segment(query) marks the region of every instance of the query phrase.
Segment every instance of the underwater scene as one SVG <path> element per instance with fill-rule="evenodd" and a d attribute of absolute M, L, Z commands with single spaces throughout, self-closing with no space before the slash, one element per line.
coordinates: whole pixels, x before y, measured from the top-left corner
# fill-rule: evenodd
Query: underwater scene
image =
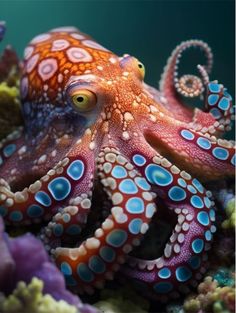
<path fill-rule="evenodd" d="M 0 313 L 235 313 L 235 140 L 234 71 L 234 1 L 9 1 L 1 0 L 0 5 Z"/>

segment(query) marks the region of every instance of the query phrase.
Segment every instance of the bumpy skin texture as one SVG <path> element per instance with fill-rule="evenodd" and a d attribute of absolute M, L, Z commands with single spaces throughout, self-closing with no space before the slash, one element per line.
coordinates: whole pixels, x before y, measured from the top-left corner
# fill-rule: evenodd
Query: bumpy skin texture
<path fill-rule="evenodd" d="M 21 81 L 21 96 L 25 127 L 9 135 L 1 144 L 1 159 L 0 212 L 6 223 L 17 225 L 49 222 L 40 236 L 64 275 L 68 285 L 80 292 L 92 293 L 95 288 L 102 288 L 106 280 L 110 280 L 119 269 L 150 295 L 176 296 L 177 292 L 185 292 L 188 284 L 195 286 L 205 270 L 207 255 L 215 228 L 215 214 L 210 192 L 206 191 L 198 179 L 221 179 L 233 176 L 235 159 L 233 143 L 217 138 L 224 130 L 228 130 L 232 107 L 231 98 L 222 85 L 215 82 L 209 83 L 208 73 L 211 69 L 212 57 L 209 47 L 203 42 L 196 40 L 184 42 L 175 49 L 164 71 L 159 91 L 144 83 L 144 66 L 136 59 L 128 55 L 119 58 L 73 27 L 52 30 L 34 38 L 26 48 Z M 176 215 L 177 223 L 161 257 L 155 260 L 142 260 L 126 255 L 136 246 L 147 231 L 152 218 L 157 220 L 159 205 Z M 79 237 L 85 228 L 90 211 L 94 185 L 98 180 L 102 185 L 110 203 L 109 214 L 89 238 Z M 190 75 L 179 78 L 177 65 L 183 51 L 192 46 L 200 47 L 205 52 L 208 62 L 207 67 L 199 66 L 202 79 Z M 179 94 L 191 97 L 200 95 L 206 89 L 204 113 L 201 109 L 194 110 L 184 105 Z"/>

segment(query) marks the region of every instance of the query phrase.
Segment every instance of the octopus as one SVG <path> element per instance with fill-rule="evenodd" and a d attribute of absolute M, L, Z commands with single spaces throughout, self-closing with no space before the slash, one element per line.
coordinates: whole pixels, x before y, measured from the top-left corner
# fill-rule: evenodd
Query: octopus
<path fill-rule="evenodd" d="M 21 66 L 20 90 L 24 125 L 6 137 L 0 144 L 0 213 L 6 224 L 16 226 L 41 225 L 40 237 L 52 258 L 64 275 L 68 286 L 79 293 L 92 294 L 97 288 L 101 289 L 107 280 L 112 280 L 116 274 L 133 283 L 149 296 L 167 298 L 186 292 L 192 287 L 196 287 L 207 267 L 209 250 L 213 236 L 216 230 L 214 200 L 210 191 L 203 186 L 207 180 L 223 180 L 234 176 L 235 154 L 234 143 L 221 138 L 230 128 L 230 120 L 233 113 L 231 96 L 220 82 L 208 80 L 213 58 L 211 50 L 207 44 L 199 40 L 188 40 L 178 45 L 171 55 L 164 70 L 158 90 L 144 82 L 145 66 L 136 58 L 127 54 L 119 57 L 96 42 L 92 38 L 73 27 L 61 27 L 35 37 L 26 48 Z M 131 251 L 138 249 L 149 229 L 162 216 L 174 221 L 161 255 L 157 258 L 140 257 Z M 206 65 L 197 65 L 199 75 L 179 75 L 179 64 L 183 53 L 190 48 L 199 48 L 206 56 Z M 204 99 L 203 109 L 193 108 L 185 103 L 184 97 Z"/>

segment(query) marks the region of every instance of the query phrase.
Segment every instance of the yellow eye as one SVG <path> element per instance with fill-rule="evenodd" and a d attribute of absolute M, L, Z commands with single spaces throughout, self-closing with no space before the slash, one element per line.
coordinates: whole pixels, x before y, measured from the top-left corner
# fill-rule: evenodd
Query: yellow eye
<path fill-rule="evenodd" d="M 80 90 L 72 94 L 72 101 L 75 106 L 78 110 L 82 112 L 86 112 L 91 110 L 95 107 L 97 100 L 96 95 L 92 92 L 88 90 Z"/>
<path fill-rule="evenodd" d="M 145 67 L 141 62 L 137 60 L 137 63 L 138 69 L 142 79 L 144 79 L 145 75 Z"/>

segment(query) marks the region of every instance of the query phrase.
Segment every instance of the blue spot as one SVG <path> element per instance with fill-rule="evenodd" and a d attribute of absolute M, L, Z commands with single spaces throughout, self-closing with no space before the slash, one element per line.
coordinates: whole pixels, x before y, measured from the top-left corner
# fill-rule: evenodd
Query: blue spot
<path fill-rule="evenodd" d="M 205 233 L 205 238 L 207 241 L 211 241 L 212 237 L 211 231 L 209 230 L 208 229 Z"/>
<path fill-rule="evenodd" d="M 112 248 L 108 246 L 103 246 L 100 250 L 99 252 L 101 257 L 107 262 L 113 262 L 116 256 L 116 254 L 113 248 Z"/>
<path fill-rule="evenodd" d="M 77 266 L 77 272 L 79 276 L 82 280 L 86 282 L 90 282 L 93 281 L 94 277 L 93 273 L 91 271 L 85 263 L 82 263 Z"/>
<path fill-rule="evenodd" d="M 114 167 L 111 174 L 114 176 L 112 177 L 119 178 L 123 178 L 127 177 L 127 173 L 126 169 L 125 169 L 121 166 L 118 165 Z"/>
<path fill-rule="evenodd" d="M 68 213 L 64 213 L 62 216 L 62 220 L 66 223 L 68 223 L 70 221 L 71 217 Z"/>
<path fill-rule="evenodd" d="M 61 272 L 65 275 L 69 276 L 72 275 L 72 270 L 70 265 L 66 262 L 62 262 L 60 268 L 61 268 Z"/>
<path fill-rule="evenodd" d="M 28 206 L 27 213 L 29 216 L 34 218 L 42 216 L 44 212 L 43 208 L 39 207 L 41 206 L 35 205 L 31 205 L 29 208 Z"/>
<path fill-rule="evenodd" d="M 134 198 L 131 198 L 127 201 L 126 206 L 127 211 L 132 214 L 136 214 L 143 213 L 144 211 L 144 205 L 143 200 L 137 197 L 132 197 Z"/>
<path fill-rule="evenodd" d="M 195 239 L 192 243 L 192 248 L 193 250 L 196 254 L 201 253 L 204 247 L 204 241 L 201 239 Z"/>
<path fill-rule="evenodd" d="M 46 192 L 42 191 L 38 191 L 35 196 L 35 200 L 41 204 L 47 207 L 51 205 L 51 200 L 49 196 Z"/>
<path fill-rule="evenodd" d="M 77 281 L 72 277 L 74 276 L 65 276 L 66 285 L 71 286 L 77 286 Z"/>
<path fill-rule="evenodd" d="M 74 225 L 70 225 L 66 230 L 66 233 L 73 236 L 73 235 L 77 235 L 81 233 L 81 227 L 75 224 Z"/>
<path fill-rule="evenodd" d="M 99 257 L 97 256 L 92 256 L 89 260 L 89 267 L 93 272 L 98 273 L 103 273 L 105 271 L 106 267 L 103 260 Z"/>
<path fill-rule="evenodd" d="M 72 162 L 67 169 L 67 174 L 74 180 L 79 180 L 82 176 L 84 172 L 84 163 L 80 160 L 76 160 Z"/>
<path fill-rule="evenodd" d="M 154 203 L 149 203 L 146 208 L 146 216 L 147 218 L 151 218 L 155 212 L 156 210 Z"/>
<path fill-rule="evenodd" d="M 53 232 L 56 237 L 60 237 L 63 233 L 63 226 L 61 224 L 57 224 L 53 226 Z"/>
<path fill-rule="evenodd" d="M 209 218 L 208 214 L 204 211 L 200 211 L 202 212 L 199 212 L 197 216 L 197 221 L 198 219 L 199 223 L 205 226 L 209 225 Z"/>
<path fill-rule="evenodd" d="M 225 111 L 229 109 L 230 105 L 230 100 L 225 97 L 224 97 L 219 101 L 218 106 L 219 108 Z"/>
<path fill-rule="evenodd" d="M 168 193 L 169 198 L 174 201 L 180 201 L 185 199 L 186 197 L 186 192 L 181 188 L 177 186 L 175 186 L 171 188 Z"/>
<path fill-rule="evenodd" d="M 215 221 L 215 213 L 214 209 L 211 209 L 209 213 L 210 219 L 211 221 Z"/>
<path fill-rule="evenodd" d="M 198 208 L 203 208 L 204 206 L 204 204 L 202 200 L 199 196 L 194 195 L 194 196 L 191 197 L 190 201 L 192 205 L 193 206 L 195 206 L 193 207 L 200 209 Z"/>
<path fill-rule="evenodd" d="M 9 217 L 12 221 L 17 222 L 21 221 L 23 218 L 23 214 L 19 211 L 13 211 L 12 213 L 11 211 L 10 217 Z"/>
<path fill-rule="evenodd" d="M 226 91 L 228 89 L 224 89 L 224 93 L 223 91 L 224 96 L 225 96 L 230 100 L 232 100 L 232 98 L 230 94 Z"/>
<path fill-rule="evenodd" d="M 146 162 L 146 160 L 142 155 L 136 154 L 133 156 L 133 162 L 138 166 L 143 166 Z"/>
<path fill-rule="evenodd" d="M 10 157 L 16 150 L 16 145 L 14 144 L 11 144 L 7 145 L 5 148 L 4 146 L 3 153 L 5 157 Z"/>
<path fill-rule="evenodd" d="M 112 246 L 117 247 L 119 247 L 123 245 L 126 241 L 128 236 L 127 237 L 127 232 L 123 230 L 119 229 L 116 229 L 112 231 L 106 236 L 106 242 Z"/>
<path fill-rule="evenodd" d="M 196 194 L 197 192 L 197 191 L 192 185 L 188 185 L 187 188 L 191 193 Z"/>
<path fill-rule="evenodd" d="M 217 147 L 215 148 L 214 148 L 212 152 L 215 157 L 220 160 L 226 160 L 228 158 L 229 154 L 229 153 L 226 149 Z"/>
<path fill-rule="evenodd" d="M 185 180 L 181 178 L 179 178 L 178 181 L 178 183 L 180 186 L 185 188 L 187 185 L 187 184 Z"/>
<path fill-rule="evenodd" d="M 207 150 L 211 148 L 211 143 L 208 139 L 201 137 L 200 136 L 197 140 L 197 144 L 202 148 Z"/>
<path fill-rule="evenodd" d="M 196 189 L 201 193 L 203 193 L 204 189 L 202 185 L 198 180 L 194 178 L 192 181 L 192 184 L 196 187 L 194 188 L 198 188 Z"/>
<path fill-rule="evenodd" d="M 192 277 L 192 271 L 186 267 L 185 266 L 181 266 L 176 269 L 176 277 L 178 281 L 183 282 L 187 281 L 188 280 Z"/>
<path fill-rule="evenodd" d="M 201 260 L 199 256 L 192 256 L 189 260 L 188 262 L 191 268 L 195 269 L 199 268 L 201 264 Z"/>
<path fill-rule="evenodd" d="M 215 105 L 217 102 L 219 98 L 219 95 L 216 94 L 212 94 L 208 96 L 208 104 L 211 106 Z"/>
<path fill-rule="evenodd" d="M 6 208 L 2 206 L 0 206 L 0 216 L 4 217 L 7 213 L 7 208 Z"/>
<path fill-rule="evenodd" d="M 236 162 L 235 161 L 236 158 L 235 153 L 231 160 L 231 163 L 234 167 Z"/>
<path fill-rule="evenodd" d="M 210 208 L 211 206 L 211 201 L 208 197 L 204 197 L 204 201 L 207 208 Z"/>
<path fill-rule="evenodd" d="M 166 186 L 172 183 L 173 179 L 173 177 L 170 173 L 170 172 L 160 166 L 153 164 L 151 164 L 146 167 L 145 172 L 146 177 L 150 183 L 162 186 Z"/>
<path fill-rule="evenodd" d="M 146 190 L 150 190 L 150 186 L 147 182 L 146 179 L 145 179 L 141 177 L 136 177 L 135 180 L 135 182 L 141 189 Z"/>
<path fill-rule="evenodd" d="M 130 194 L 134 194 L 138 192 L 138 189 L 134 182 L 130 179 L 124 179 L 126 180 L 122 180 L 122 181 L 119 185 L 119 190 L 122 192 L 120 193 Z"/>
<path fill-rule="evenodd" d="M 156 283 L 153 287 L 153 288 L 155 291 L 156 292 L 162 294 L 168 293 L 169 292 L 173 289 L 173 285 L 169 282 L 158 282 L 160 283 Z"/>
<path fill-rule="evenodd" d="M 63 177 L 59 177 L 54 179 L 48 184 L 48 188 L 54 199 L 58 201 L 63 200 L 68 196 L 71 190 L 71 185 L 68 179 L 67 179 Z"/>
<path fill-rule="evenodd" d="M 171 275 L 171 271 L 166 267 L 162 269 L 158 272 L 158 276 L 163 279 L 166 279 L 170 277 Z"/>
<path fill-rule="evenodd" d="M 194 135 L 193 133 L 188 130 L 182 130 L 181 132 L 181 136 L 186 139 L 189 140 L 193 140 L 195 136 Z"/>
<path fill-rule="evenodd" d="M 219 109 L 217 108 L 212 108 L 210 111 L 211 114 L 217 119 L 219 119 L 222 115 Z"/>
<path fill-rule="evenodd" d="M 211 92 L 215 93 L 219 93 L 221 89 L 221 86 L 219 84 L 215 83 L 210 83 L 208 84 L 208 88 Z"/>
<path fill-rule="evenodd" d="M 134 234 L 138 234 L 140 231 L 142 223 L 142 219 L 137 218 L 135 219 L 134 219 L 130 222 L 128 227 L 130 232 L 130 233 Z"/>

